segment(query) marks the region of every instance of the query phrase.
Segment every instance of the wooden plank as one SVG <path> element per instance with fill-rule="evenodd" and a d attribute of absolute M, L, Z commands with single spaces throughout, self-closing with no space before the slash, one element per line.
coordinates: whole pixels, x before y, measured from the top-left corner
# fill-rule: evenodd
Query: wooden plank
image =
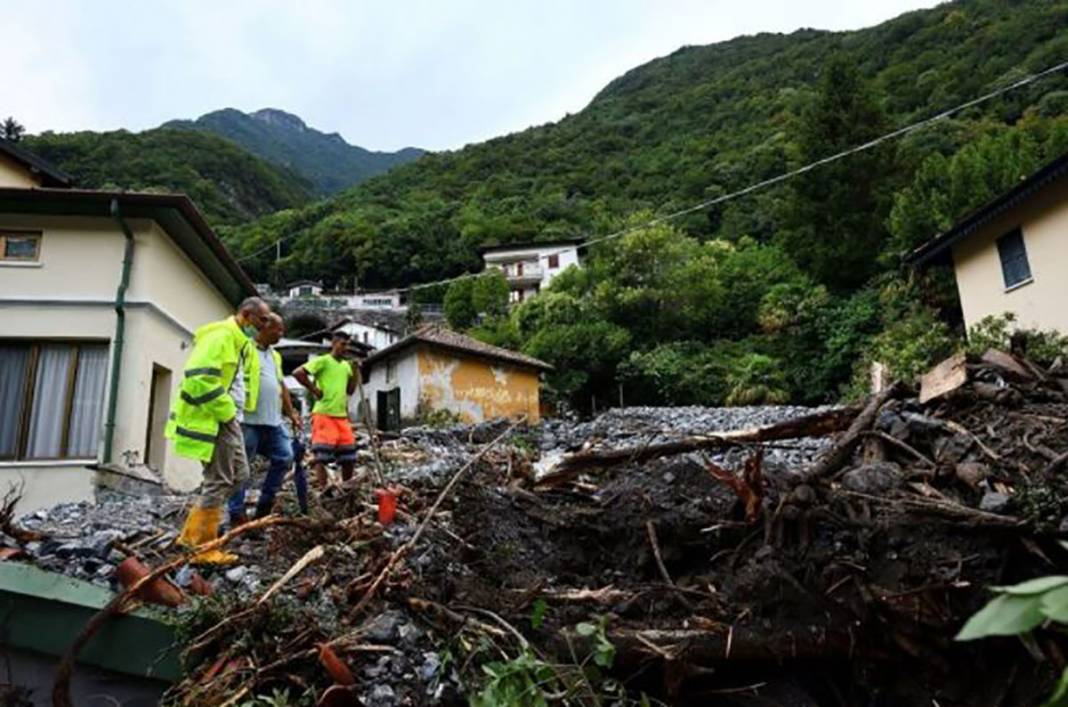
<path fill-rule="evenodd" d="M 921 377 L 919 401 L 922 404 L 947 394 L 962 387 L 968 380 L 966 365 L 966 356 L 962 351 L 942 361 L 931 369 Z"/>

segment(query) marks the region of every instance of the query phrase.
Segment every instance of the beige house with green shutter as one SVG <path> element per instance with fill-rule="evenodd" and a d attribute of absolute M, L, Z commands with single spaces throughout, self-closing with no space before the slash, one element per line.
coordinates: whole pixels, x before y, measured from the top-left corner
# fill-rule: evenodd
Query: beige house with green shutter
<path fill-rule="evenodd" d="M 1067 153 L 1045 165 L 1012 188 L 971 213 L 950 229 L 914 250 L 905 260 L 918 267 L 941 263 L 953 266 L 965 323 L 969 328 L 987 316 L 1012 312 L 1021 328 L 1053 329 L 1068 334 L 1068 226 L 1068 157 Z"/>
<path fill-rule="evenodd" d="M 0 139 L 0 494 L 12 483 L 25 485 L 20 513 L 61 502 L 92 499 L 100 467 L 120 473 L 149 467 L 174 488 L 191 489 L 201 480 L 199 464 L 174 456 L 163 437 L 164 424 L 195 328 L 229 315 L 240 300 L 255 293 L 255 288 L 186 196 L 72 189 L 68 177 L 16 146 Z"/>

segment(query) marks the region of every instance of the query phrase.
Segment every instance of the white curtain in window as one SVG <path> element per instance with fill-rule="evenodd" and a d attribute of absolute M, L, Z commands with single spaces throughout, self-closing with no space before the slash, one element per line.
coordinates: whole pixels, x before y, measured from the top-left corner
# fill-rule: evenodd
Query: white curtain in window
<path fill-rule="evenodd" d="M 0 344 L 0 458 L 9 458 L 15 456 L 18 431 L 24 404 L 25 380 L 29 359 L 29 347 L 25 345 Z"/>
<path fill-rule="evenodd" d="M 29 433 L 27 444 L 27 458 L 56 458 L 60 456 L 67 391 L 69 369 L 72 353 L 72 346 L 64 344 L 41 345 L 37 366 Z"/>
<path fill-rule="evenodd" d="M 67 456 L 73 458 L 91 458 L 96 456 L 101 427 L 101 417 L 104 399 L 107 374 L 107 357 L 108 349 L 106 345 L 83 345 L 80 351 L 77 369 L 71 414 Z"/>

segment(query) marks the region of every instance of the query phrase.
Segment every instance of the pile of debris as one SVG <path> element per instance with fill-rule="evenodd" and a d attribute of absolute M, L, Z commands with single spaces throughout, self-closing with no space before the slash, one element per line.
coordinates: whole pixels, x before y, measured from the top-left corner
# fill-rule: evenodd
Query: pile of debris
<path fill-rule="evenodd" d="M 1057 538 L 1068 533 L 1068 372 L 992 351 L 980 360 L 950 359 L 925 377 L 917 398 L 898 385 L 882 391 L 861 408 L 796 409 L 749 424 L 710 412 L 708 425 L 655 426 L 657 412 L 641 411 L 583 426 L 584 440 L 559 424 L 414 431 L 382 445 L 377 456 L 401 498 L 395 520 L 381 523 L 367 481 L 321 499 L 311 519 L 275 518 L 230 534 L 227 540 L 257 579 L 254 585 L 214 576 L 215 593 L 181 607 L 187 676 L 168 693 L 167 704 L 214 704 L 286 690 L 291 704 L 392 705 L 473 704 L 638 704 L 640 700 L 685 705 L 1031 705 L 1041 702 L 1064 666 L 1066 644 L 1054 631 L 1037 631 L 1033 638 L 954 643 L 955 631 L 990 597 L 985 588 L 1052 573 L 1068 554 Z M 181 566 L 185 558 L 154 548 L 144 561 L 161 569 Z"/>

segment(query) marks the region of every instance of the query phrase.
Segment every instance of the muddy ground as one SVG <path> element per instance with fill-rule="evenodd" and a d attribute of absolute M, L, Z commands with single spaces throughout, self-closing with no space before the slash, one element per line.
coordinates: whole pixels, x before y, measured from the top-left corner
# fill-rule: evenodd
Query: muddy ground
<path fill-rule="evenodd" d="M 819 439 L 746 444 L 600 467 L 549 486 L 534 474 L 546 451 L 535 442 L 547 429 L 512 429 L 499 443 L 488 445 L 502 427 L 417 433 L 382 446 L 388 482 L 402 488 L 400 514 L 391 526 L 377 523 L 369 478 L 320 500 L 311 522 L 301 527 L 274 527 L 233 542 L 256 583 L 206 573 L 217 592 L 180 608 L 189 677 L 171 691 L 167 704 L 218 704 L 235 697 L 287 690 L 292 704 L 459 705 L 486 692 L 501 664 L 535 678 L 538 687 L 513 704 L 566 704 L 789 705 L 1019 706 L 1041 704 L 1064 666 L 1064 640 L 1055 628 L 1038 629 L 1026 642 L 1014 637 L 963 643 L 952 640 L 962 623 L 991 597 L 986 588 L 1058 572 L 1068 558 L 1059 541 L 1068 529 L 1063 453 L 1068 452 L 1068 396 L 1056 372 L 975 364 L 965 385 L 921 406 L 912 390 L 889 396 L 864 428 Z M 271 583 L 316 546 L 325 552 L 264 603 L 253 605 Z M 603 435 L 617 447 L 701 432 L 689 428 Z M 457 470 L 480 453 L 431 517 L 427 512 Z M 848 450 L 843 463 L 814 475 L 811 470 L 837 446 Z M 354 685 L 330 688 L 339 679 L 332 660 L 346 666 Z M 598 439 L 566 445 L 597 453 Z M 556 423 L 549 431 L 556 441 L 567 433 Z M 408 544 L 430 517 L 417 542 Z"/>

